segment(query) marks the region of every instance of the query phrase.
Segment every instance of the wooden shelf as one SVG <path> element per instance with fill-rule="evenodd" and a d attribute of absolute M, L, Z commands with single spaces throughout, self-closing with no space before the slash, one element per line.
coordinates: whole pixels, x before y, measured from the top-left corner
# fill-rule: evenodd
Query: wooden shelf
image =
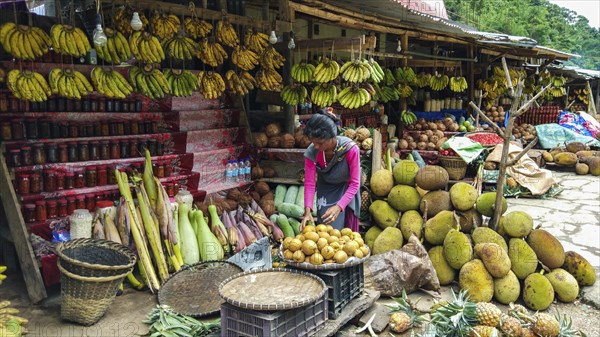
<path fill-rule="evenodd" d="M 24 172 L 35 170 L 56 169 L 72 169 L 77 167 L 96 166 L 102 165 L 121 164 L 130 164 L 145 161 L 145 157 L 137 157 L 133 158 L 113 159 L 108 160 L 86 161 L 77 162 L 55 163 L 49 163 L 41 165 L 29 166 L 23 166 L 11 168 L 15 173 Z M 150 157 L 153 162 L 161 160 L 169 160 L 176 159 L 186 154 L 166 154 L 168 155 Z"/>
<path fill-rule="evenodd" d="M 177 133 L 157 133 L 153 134 L 148 134 L 126 135 L 120 135 L 100 136 L 88 137 L 66 138 L 55 138 L 33 139 L 13 140 L 4 142 L 5 145 L 25 144 L 46 143 L 61 143 L 72 142 L 89 141 L 93 141 L 121 139 L 148 139 L 156 136 L 169 135 L 171 136 Z"/>
<path fill-rule="evenodd" d="M 212 184 L 208 187 L 200 186 L 198 186 L 199 189 L 205 191 L 207 195 L 231 189 L 238 187 L 244 187 L 244 186 L 252 184 L 254 182 L 248 182 L 244 181 L 244 182 L 231 183 L 227 183 L 223 182 L 218 184 Z"/>
<path fill-rule="evenodd" d="M 278 184 L 297 185 L 303 185 L 303 181 L 302 183 L 299 179 L 290 178 L 286 178 L 275 177 L 271 178 L 263 178 L 256 180 L 258 181 L 262 181 L 262 182 Z"/>

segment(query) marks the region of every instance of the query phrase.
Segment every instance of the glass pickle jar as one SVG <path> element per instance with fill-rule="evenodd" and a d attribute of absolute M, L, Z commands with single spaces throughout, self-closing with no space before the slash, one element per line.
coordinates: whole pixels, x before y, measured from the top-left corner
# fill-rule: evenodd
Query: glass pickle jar
<path fill-rule="evenodd" d="M 77 142 L 69 142 L 67 143 L 68 149 L 68 161 L 71 162 L 76 162 L 79 160 L 78 151 L 78 147 Z"/>
<path fill-rule="evenodd" d="M 89 194 L 85 194 L 85 204 L 88 211 L 93 212 L 95 208 L 95 204 L 96 202 L 95 198 L 95 194 L 91 193 Z"/>
<path fill-rule="evenodd" d="M 130 153 L 129 157 L 132 158 L 138 157 L 139 156 L 138 149 L 138 141 L 135 139 L 131 139 L 129 142 Z"/>
<path fill-rule="evenodd" d="M 44 144 L 39 143 L 33 145 L 33 163 L 37 165 L 41 165 L 46 163 L 46 155 L 44 149 Z"/>
<path fill-rule="evenodd" d="M 67 215 L 69 215 L 73 213 L 76 208 L 77 205 L 76 198 L 72 196 L 71 197 L 67 197 L 66 201 L 67 203 Z"/>
<path fill-rule="evenodd" d="M 59 138 L 60 138 L 60 127 L 58 123 L 50 123 L 50 137 L 54 139 Z"/>
<path fill-rule="evenodd" d="M 18 193 L 21 195 L 25 195 L 30 193 L 30 175 L 25 173 L 18 175 Z"/>
<path fill-rule="evenodd" d="M 61 123 L 60 126 L 60 138 L 68 138 L 69 136 L 69 127 L 67 123 Z"/>
<path fill-rule="evenodd" d="M 12 166 L 13 167 L 17 167 L 22 165 L 21 156 L 21 150 L 17 149 L 13 149 L 9 151 L 8 161 L 8 165 Z"/>
<path fill-rule="evenodd" d="M 99 165 L 101 166 L 97 166 L 97 186 L 104 186 L 108 184 L 108 173 L 106 165 Z"/>
<path fill-rule="evenodd" d="M 45 170 L 44 173 L 44 191 L 47 192 L 55 192 L 57 188 L 57 186 L 56 175 L 54 170 Z"/>
<path fill-rule="evenodd" d="M 109 136 L 110 134 L 110 123 L 107 121 L 102 121 L 101 124 L 101 135 L 104 136 Z"/>
<path fill-rule="evenodd" d="M 67 199 L 62 198 L 57 201 L 58 205 L 58 216 L 60 217 L 64 217 L 68 215 L 67 203 Z"/>
<path fill-rule="evenodd" d="M 58 147 L 58 160 L 63 163 L 69 161 L 68 150 L 68 145 L 66 144 L 59 144 Z"/>
<path fill-rule="evenodd" d="M 131 133 L 132 135 L 136 135 L 140 133 L 138 122 L 134 120 L 131 120 L 130 123 L 130 127 Z"/>
<path fill-rule="evenodd" d="M 47 206 L 47 215 L 48 219 L 53 219 L 57 218 L 58 214 L 57 202 L 54 200 L 50 200 L 46 202 Z"/>
<path fill-rule="evenodd" d="M 99 146 L 99 142 L 97 141 L 90 141 L 89 145 L 90 159 L 91 160 L 98 160 L 100 159 Z"/>
<path fill-rule="evenodd" d="M 151 156 L 157 156 L 157 140 L 155 139 L 148 139 L 147 143 L 147 147 L 149 151 Z"/>
<path fill-rule="evenodd" d="M 117 184 L 117 181 L 115 173 L 114 173 L 116 169 L 116 165 L 113 165 L 109 166 L 107 174 L 107 180 L 109 185 L 113 185 Z"/>
<path fill-rule="evenodd" d="M 138 156 L 145 156 L 145 151 L 147 147 L 147 141 L 144 139 L 139 139 L 137 144 Z"/>
<path fill-rule="evenodd" d="M 44 139 L 52 138 L 51 137 L 50 126 L 50 122 L 47 120 L 40 120 L 38 123 L 38 132 L 39 138 Z"/>
<path fill-rule="evenodd" d="M 111 140 L 110 143 L 110 158 L 113 159 L 118 159 L 121 157 L 120 150 L 120 145 L 118 140 Z"/>
<path fill-rule="evenodd" d="M 86 195 L 80 195 L 76 196 L 76 209 L 86 209 L 85 196 Z"/>
<path fill-rule="evenodd" d="M 36 205 L 34 204 L 25 204 L 23 208 L 23 215 L 24 221 L 29 223 L 31 222 L 35 222 L 36 220 Z"/>
<path fill-rule="evenodd" d="M 46 201 L 44 200 L 40 200 L 35 202 L 36 220 L 37 221 L 46 221 L 47 219 Z"/>
<path fill-rule="evenodd" d="M 87 166 L 85 170 L 85 182 L 86 180 L 85 186 L 88 187 L 96 187 L 97 185 L 97 170 L 96 166 Z"/>
<path fill-rule="evenodd" d="M 24 124 L 22 119 L 16 119 L 11 121 L 11 128 L 12 140 L 21 140 L 25 138 L 24 131 Z"/>
<path fill-rule="evenodd" d="M 120 144 L 120 154 L 121 158 L 126 158 L 129 156 L 130 152 L 129 145 L 129 141 L 127 140 L 121 140 L 119 144 Z"/>
<path fill-rule="evenodd" d="M 47 159 L 48 163 L 55 163 L 59 162 L 58 146 L 54 143 L 51 143 L 47 144 Z"/>
<path fill-rule="evenodd" d="M 78 156 L 80 161 L 89 161 L 89 142 L 87 141 L 83 141 L 79 142 L 79 151 Z"/>
<path fill-rule="evenodd" d="M 0 131 L 1 136 L 1 140 L 6 141 L 12 140 L 12 128 L 10 122 L 6 121 L 5 121 L 0 124 L 1 126 L 1 133 Z"/>
<path fill-rule="evenodd" d="M 56 190 L 64 190 L 65 188 L 65 179 L 66 175 L 65 172 L 61 171 L 57 171 L 56 174 Z"/>
<path fill-rule="evenodd" d="M 74 173 L 74 188 L 78 189 L 80 188 L 84 188 L 85 186 L 85 177 L 84 170 L 80 169 Z"/>
<path fill-rule="evenodd" d="M 110 158 L 110 152 L 109 141 L 107 140 L 103 140 L 101 141 L 100 142 L 100 159 L 103 160 L 109 160 Z"/>
<path fill-rule="evenodd" d="M 69 137 L 72 138 L 77 138 L 79 135 L 79 129 L 78 125 L 74 123 L 70 123 L 68 127 L 69 131 Z"/>
<path fill-rule="evenodd" d="M 66 172 L 65 175 L 65 189 L 72 189 L 74 188 L 75 180 L 75 176 L 74 172 Z"/>
<path fill-rule="evenodd" d="M 42 190 L 42 182 L 41 175 L 36 172 L 32 172 L 29 177 L 30 181 L 30 193 L 35 194 L 39 194 Z"/>

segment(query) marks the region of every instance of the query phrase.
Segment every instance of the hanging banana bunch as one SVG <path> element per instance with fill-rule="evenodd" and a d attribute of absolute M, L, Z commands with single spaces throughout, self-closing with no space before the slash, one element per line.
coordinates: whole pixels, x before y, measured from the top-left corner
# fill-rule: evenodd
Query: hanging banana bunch
<path fill-rule="evenodd" d="M 233 64 L 237 65 L 239 67 L 244 70 L 248 71 L 254 69 L 259 63 L 259 56 L 252 50 L 248 46 L 243 46 L 237 45 L 231 55 Z"/>
<path fill-rule="evenodd" d="M 47 100 L 52 93 L 49 85 L 45 78 L 39 73 L 26 69 L 22 70 L 14 69 L 7 74 L 7 87 L 16 98 L 36 102 L 42 102 Z"/>
<path fill-rule="evenodd" d="M 405 98 L 407 98 L 411 96 L 413 92 L 413 90 L 411 86 L 409 84 L 405 83 L 399 83 L 396 88 L 397 91 L 400 97 Z"/>
<path fill-rule="evenodd" d="M 165 69 L 164 72 L 164 76 L 168 83 L 170 88 L 171 95 L 178 97 L 187 97 L 192 95 L 194 90 L 196 90 L 198 84 L 196 76 L 191 72 L 187 70 L 177 69 Z"/>
<path fill-rule="evenodd" d="M 260 56 L 260 63 L 262 67 L 267 68 L 278 69 L 283 66 L 285 61 L 285 57 L 278 52 L 278 51 L 271 45 L 265 48 Z"/>
<path fill-rule="evenodd" d="M 454 77 L 450 77 L 449 84 L 449 89 L 454 92 L 461 93 L 459 92 L 464 92 L 468 87 L 468 85 L 466 80 L 463 76 L 458 77 L 452 76 Z"/>
<path fill-rule="evenodd" d="M 255 85 L 255 81 L 248 72 L 243 72 L 239 75 L 233 70 L 229 70 L 226 74 L 226 83 L 227 89 L 233 92 L 233 94 L 242 96 L 247 95 L 250 91 L 254 89 Z"/>
<path fill-rule="evenodd" d="M 302 60 L 299 64 L 292 65 L 291 71 L 291 75 L 294 80 L 301 83 L 305 83 L 312 82 L 314 79 L 315 66 Z"/>
<path fill-rule="evenodd" d="M 50 34 L 52 41 L 53 50 L 61 54 L 78 57 L 86 55 L 91 50 L 91 46 L 87 36 L 80 28 L 70 25 L 64 24 L 54 24 L 51 29 Z"/>
<path fill-rule="evenodd" d="M 395 79 L 399 82 L 411 84 L 415 83 L 416 79 L 416 75 L 411 67 L 397 67 L 395 71 Z"/>
<path fill-rule="evenodd" d="M 142 26 L 141 31 L 145 30 L 148 25 L 148 20 L 142 11 L 136 12 L 131 6 L 127 5 L 121 7 L 117 10 L 113 19 L 117 30 L 121 32 L 126 36 L 130 35 L 133 31 L 131 24 L 132 17 L 134 12 L 138 13 L 139 18 L 142 22 Z"/>
<path fill-rule="evenodd" d="M 193 40 L 185 35 L 182 29 L 177 34 L 171 37 L 166 39 L 163 44 L 166 54 L 173 58 L 180 60 L 192 60 L 199 47 L 197 43 Z"/>
<path fill-rule="evenodd" d="M 147 32 L 141 32 L 137 31 L 132 34 L 129 39 L 129 44 L 131 51 L 136 59 L 143 62 L 152 63 L 150 62 L 158 63 L 162 62 L 165 58 L 165 54 L 161 45 L 157 37 Z"/>
<path fill-rule="evenodd" d="M 367 104 L 371 101 L 371 96 L 367 90 L 363 88 L 361 88 L 357 85 L 354 84 L 347 87 L 340 92 L 338 96 L 338 100 L 340 104 L 344 107 L 348 109 L 354 109 L 358 108 Z"/>
<path fill-rule="evenodd" d="M 400 98 L 399 92 L 394 87 L 390 86 L 385 86 L 381 87 L 377 84 L 375 84 L 376 95 L 379 101 L 386 103 L 392 101 L 398 101 Z"/>
<path fill-rule="evenodd" d="M 362 61 L 359 59 L 355 59 L 355 60 L 345 62 L 340 69 L 340 73 L 343 79 L 349 82 L 354 83 L 361 83 L 367 80 L 371 77 L 372 70 L 367 60 Z"/>
<path fill-rule="evenodd" d="M 180 19 L 176 15 L 172 14 L 160 13 L 159 11 L 155 10 L 150 20 L 150 25 L 153 33 L 161 40 L 169 39 L 176 34 L 181 24 Z"/>
<path fill-rule="evenodd" d="M 261 32 L 256 31 L 250 27 L 246 31 L 244 37 L 244 42 L 247 47 L 255 53 L 259 54 L 269 45 L 268 40 L 268 35 Z"/>
<path fill-rule="evenodd" d="M 215 67 L 220 65 L 229 57 L 223 48 L 220 43 L 214 41 L 210 42 L 208 38 L 203 38 L 200 42 L 200 48 L 198 49 L 197 56 L 202 62 L 210 66 Z"/>
<path fill-rule="evenodd" d="M 277 91 L 277 92 L 281 90 L 282 82 L 283 80 L 281 76 L 275 69 L 271 68 L 261 68 L 256 74 L 256 79 L 258 86 L 261 90 L 268 91 Z"/>
<path fill-rule="evenodd" d="M 148 64 L 141 68 L 133 65 L 129 70 L 129 78 L 135 91 L 153 99 L 164 98 L 164 96 L 171 93 L 170 87 L 163 73 L 159 69 L 155 69 L 152 65 Z"/>
<path fill-rule="evenodd" d="M 16 58 L 26 60 L 33 60 L 47 53 L 48 52 L 52 42 L 48 34 L 40 28 L 26 25 L 17 25 L 12 22 L 8 22 L 0 26 L 0 41 L 5 51 L 11 54 Z"/>
<path fill-rule="evenodd" d="M 107 62 L 115 64 L 120 64 L 127 61 L 131 58 L 131 50 L 129 46 L 129 42 L 122 33 L 116 30 L 106 27 L 104 31 L 107 37 L 107 43 L 101 46 L 97 44 L 94 44 L 98 57 L 99 57 Z"/>
<path fill-rule="evenodd" d="M 447 87 L 449 82 L 449 77 L 436 72 L 436 74 L 430 78 L 430 82 L 429 84 L 432 90 L 436 91 L 440 91 Z"/>
<path fill-rule="evenodd" d="M 92 83 L 98 92 L 109 98 L 118 98 L 123 99 L 133 92 L 133 88 L 129 83 L 120 73 L 110 68 L 96 67 L 91 71 L 91 77 Z"/>
<path fill-rule="evenodd" d="M 372 70 L 370 80 L 374 83 L 379 83 L 383 81 L 385 75 L 384 71 L 378 63 L 377 61 L 376 61 L 371 57 L 368 62 Z"/>
<path fill-rule="evenodd" d="M 314 73 L 315 81 L 319 83 L 323 83 L 332 81 L 338 77 L 340 73 L 340 67 L 338 63 L 334 60 L 329 59 L 328 57 L 324 57 L 321 61 L 316 67 Z"/>
<path fill-rule="evenodd" d="M 185 32 L 194 39 L 203 38 L 207 36 L 212 31 L 213 25 L 207 21 L 201 20 L 194 16 L 195 17 L 186 17 L 184 20 L 184 24 Z"/>
<path fill-rule="evenodd" d="M 305 102 L 305 101 L 308 96 L 308 92 L 305 86 L 301 84 L 293 83 L 294 84 L 284 86 L 282 89 L 280 94 L 284 102 L 290 105 L 297 105 Z"/>
<path fill-rule="evenodd" d="M 383 81 L 386 86 L 392 86 L 395 84 L 396 80 L 394 75 L 391 69 L 390 68 L 386 68 L 384 71 L 384 76 Z"/>
<path fill-rule="evenodd" d="M 337 101 L 337 87 L 329 82 L 327 83 L 323 83 L 316 85 L 313 89 L 311 93 L 311 101 L 319 107 L 326 107 L 330 106 Z"/>
<path fill-rule="evenodd" d="M 223 16 L 221 20 L 217 22 L 216 33 L 217 38 L 219 42 L 225 45 L 233 48 L 237 46 L 240 42 L 240 41 L 232 24 L 228 20 L 227 16 Z"/>
<path fill-rule="evenodd" d="M 429 86 L 430 81 L 431 77 L 431 74 L 422 72 L 418 74 L 416 78 L 416 84 L 418 88 L 424 88 L 428 86 Z"/>
<path fill-rule="evenodd" d="M 198 87 L 200 92 L 205 98 L 210 99 L 216 99 L 220 97 L 226 89 L 224 81 L 220 74 L 216 72 L 210 71 L 206 72 L 202 71 L 198 73 Z"/>
<path fill-rule="evenodd" d="M 63 69 L 59 68 L 53 68 L 48 75 L 48 81 L 53 95 L 54 93 L 62 97 L 73 99 L 80 99 L 83 97 L 92 93 L 94 89 L 86 77 L 81 72 L 68 68 Z"/>

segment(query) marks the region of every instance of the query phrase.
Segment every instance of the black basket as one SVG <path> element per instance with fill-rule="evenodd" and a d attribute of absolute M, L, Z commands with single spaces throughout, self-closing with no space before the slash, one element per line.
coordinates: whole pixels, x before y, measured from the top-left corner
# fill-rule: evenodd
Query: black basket
<path fill-rule="evenodd" d="M 135 254 L 124 245 L 112 241 L 93 239 L 77 239 L 59 243 L 56 248 L 56 252 L 60 259 L 62 267 L 69 272 L 80 276 L 89 277 L 108 277 L 123 274 L 124 271 L 131 270 L 137 260 Z"/>

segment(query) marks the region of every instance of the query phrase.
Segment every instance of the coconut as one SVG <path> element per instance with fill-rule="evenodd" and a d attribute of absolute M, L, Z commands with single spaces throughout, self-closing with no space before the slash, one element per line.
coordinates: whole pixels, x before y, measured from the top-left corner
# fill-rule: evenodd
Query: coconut
<path fill-rule="evenodd" d="M 266 134 L 264 133 L 260 133 L 255 137 L 254 142 L 255 146 L 262 148 L 266 147 L 268 143 L 268 138 Z"/>
<path fill-rule="evenodd" d="M 279 124 L 275 123 L 269 123 L 265 128 L 265 132 L 268 137 L 272 137 L 280 135 L 281 131 Z"/>

